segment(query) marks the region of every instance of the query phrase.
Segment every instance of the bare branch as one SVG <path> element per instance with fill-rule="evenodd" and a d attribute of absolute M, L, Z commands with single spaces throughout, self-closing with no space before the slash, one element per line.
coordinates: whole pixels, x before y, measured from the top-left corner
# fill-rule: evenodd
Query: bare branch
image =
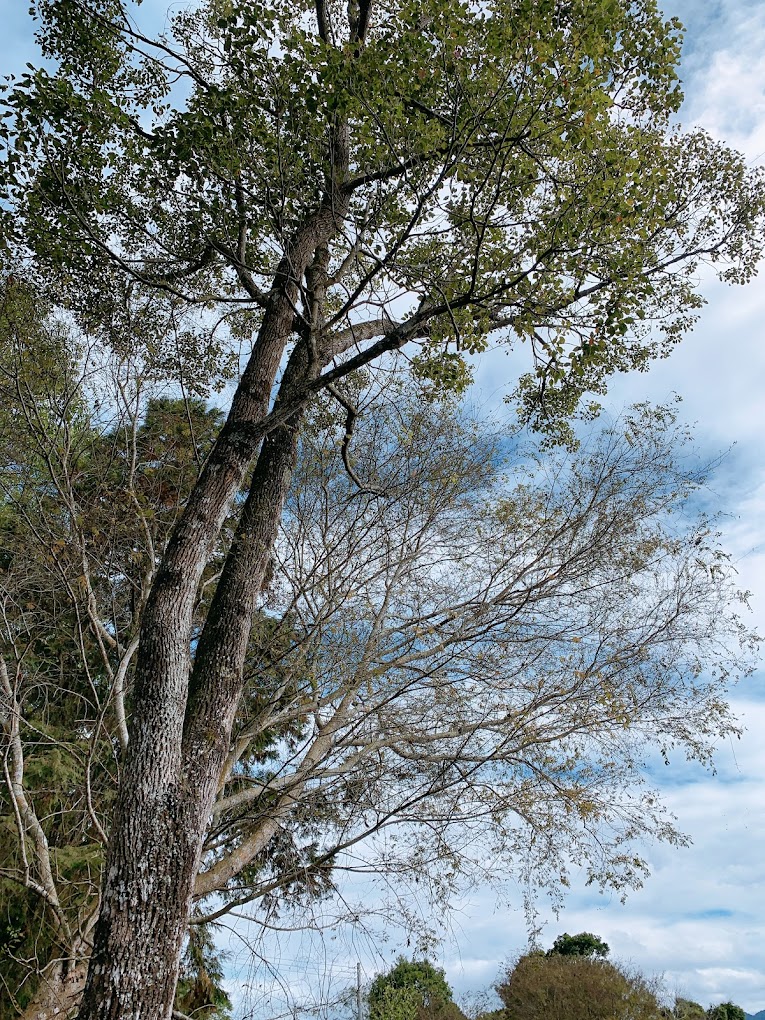
<path fill-rule="evenodd" d="M 363 483 L 354 470 L 351 463 L 349 453 L 350 443 L 353 437 L 354 426 L 359 413 L 354 404 L 333 385 L 329 383 L 327 390 L 347 412 L 345 424 L 345 431 L 341 447 L 341 457 L 348 475 L 361 492 L 379 496 L 385 494 L 383 489 Z"/>

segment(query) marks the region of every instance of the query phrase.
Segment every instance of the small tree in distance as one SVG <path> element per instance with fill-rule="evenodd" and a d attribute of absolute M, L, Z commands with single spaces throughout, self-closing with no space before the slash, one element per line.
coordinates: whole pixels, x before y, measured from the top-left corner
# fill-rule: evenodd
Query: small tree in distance
<path fill-rule="evenodd" d="M 435 967 L 428 959 L 410 961 L 400 956 L 394 967 L 388 972 L 377 976 L 371 986 L 368 997 L 370 1020 L 464 1020 L 464 1016 L 452 998 L 452 991 L 445 978 L 443 969 Z"/>
<path fill-rule="evenodd" d="M 503 1007 L 493 1015 L 494 1020 L 657 1020 L 665 1014 L 658 1000 L 655 982 L 638 973 L 634 973 L 594 955 L 550 953 L 546 955 L 535 952 L 520 957 L 515 965 L 495 987 Z"/>
<path fill-rule="evenodd" d="M 739 1006 L 729 1001 L 727 1001 L 710 1008 L 707 1013 L 708 1020 L 746 1020 L 746 1015 L 743 1009 Z"/>
<path fill-rule="evenodd" d="M 675 1000 L 673 1015 L 678 1020 L 700 1020 L 708 1015 L 706 1011 L 700 1003 L 684 998 L 680 997 Z"/>
<path fill-rule="evenodd" d="M 573 936 L 565 933 L 556 938 L 551 949 L 547 952 L 547 956 L 557 955 L 568 956 L 597 957 L 604 958 L 608 955 L 610 950 L 608 944 L 592 933 L 583 932 Z"/>

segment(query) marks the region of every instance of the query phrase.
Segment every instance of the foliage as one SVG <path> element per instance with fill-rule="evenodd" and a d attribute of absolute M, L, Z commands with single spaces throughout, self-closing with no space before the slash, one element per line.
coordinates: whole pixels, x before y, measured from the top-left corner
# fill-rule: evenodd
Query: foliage
<path fill-rule="evenodd" d="M 742 1008 L 728 1001 L 709 1008 L 707 1015 L 710 1020 L 745 1020 L 745 1014 Z"/>
<path fill-rule="evenodd" d="M 495 988 L 504 1006 L 498 1015 L 503 1020 L 657 1020 L 664 1015 L 652 983 L 640 975 L 629 973 L 611 962 L 590 956 L 553 954 L 544 956 L 532 954 L 520 958 L 514 967 Z"/>
<path fill-rule="evenodd" d="M 57 58 L 56 71 L 33 67 L 8 86 L 4 193 L 6 243 L 29 250 L 43 272 L 77 280 L 67 299 L 92 329 L 104 330 L 119 347 L 134 344 L 131 326 L 139 317 L 157 368 L 202 389 L 220 369 L 222 335 L 183 311 L 215 304 L 235 335 L 255 335 L 282 252 L 321 209 L 332 158 L 341 227 L 327 241 L 322 322 L 347 329 L 355 322 L 358 340 L 390 336 L 389 349 L 409 340 L 416 374 L 439 387 L 463 389 L 470 377 L 465 355 L 483 351 L 491 334 L 530 346 L 533 365 L 520 390 L 526 413 L 554 431 L 586 390 L 602 390 L 609 373 L 644 364 L 681 337 L 700 302 L 693 285 L 699 260 L 712 261 L 726 279 L 748 279 L 760 247 L 755 235 L 763 204 L 758 172 L 747 172 L 740 157 L 701 133 L 667 133 L 681 98 L 676 68 L 682 31 L 675 18 L 664 22 L 652 0 L 629 4 L 495 0 L 477 9 L 458 1 L 388 4 L 384 18 L 367 3 L 368 35 L 356 46 L 336 4 L 318 3 L 312 25 L 308 7 L 210 1 L 172 16 L 167 40 L 143 40 L 122 3 L 38 0 L 33 9 L 44 54 Z M 383 290 L 389 307 L 409 306 L 405 328 L 383 315 L 359 329 L 357 312 L 377 307 Z M 128 302 L 114 274 L 133 277 Z M 666 339 L 657 340 L 650 320 L 656 319 Z M 375 346 L 355 359 L 368 360 L 380 352 Z"/>
<path fill-rule="evenodd" d="M 251 903 L 261 921 L 332 892 L 333 873 L 352 846 L 358 866 L 404 879 L 426 876 L 443 903 L 471 857 L 460 851 L 480 832 L 501 870 L 556 889 L 566 882 L 568 852 L 587 864 L 592 881 L 622 889 L 639 883 L 645 865 L 631 846 L 644 832 L 679 841 L 651 793 L 638 794 L 642 748 L 653 740 L 707 762 L 716 736 L 733 731 L 722 691 L 740 663 L 732 576 L 709 528 L 671 530 L 690 487 L 666 446 L 672 415 L 643 409 L 580 455 L 510 461 L 502 482 L 497 444 L 473 435 L 448 399 L 470 383 L 469 358 L 495 343 L 525 350 L 527 371 L 509 381 L 522 417 L 564 444 L 584 393 L 602 393 L 610 376 L 667 353 L 696 317 L 701 263 L 734 283 L 750 278 L 762 245 L 763 173 L 700 131 L 676 131 L 680 27 L 649 0 L 486 0 L 255 2 L 208 0 L 170 16 L 161 38 L 141 33 L 128 0 L 36 0 L 32 7 L 44 60 L 3 87 L 0 217 L 4 287 L 11 269 L 50 318 L 35 325 L 65 349 L 32 368 L 23 336 L 5 377 L 12 418 L 5 417 L 3 711 L 9 765 L 4 835 L 14 844 L 5 878 L 21 885 L 64 949 L 57 978 L 93 958 L 81 1015 L 167 1016 L 187 925 Z M 399 351 L 421 392 L 402 401 L 383 385 Z M 235 375 L 226 422 L 199 401 Z M 69 761 L 66 783 L 53 782 L 52 753 Z M 72 852 L 59 821 L 72 816 L 79 846 Z M 99 913 L 94 886 L 106 843 Z M 94 855 L 68 871 L 62 854 Z"/>
<path fill-rule="evenodd" d="M 377 975 L 370 988 L 368 997 L 371 1011 L 375 1010 L 385 989 L 389 987 L 396 988 L 412 988 L 424 1004 L 436 1000 L 443 1002 L 451 1001 L 452 993 L 442 969 L 434 967 L 427 959 L 410 961 L 400 956 L 393 968 L 386 973 Z"/>
<path fill-rule="evenodd" d="M 401 956 L 392 969 L 386 973 L 378 975 L 372 983 L 368 996 L 370 1020 L 464 1020 L 463 1015 L 452 999 L 452 991 L 445 979 L 443 969 L 434 967 L 427 959 L 410 961 Z"/>
<path fill-rule="evenodd" d="M 573 936 L 565 933 L 557 937 L 547 955 L 581 956 L 588 957 L 596 956 L 603 958 L 609 954 L 609 946 L 603 940 L 589 932 L 583 932 Z"/>
<path fill-rule="evenodd" d="M 708 1015 L 703 1006 L 695 1001 L 680 997 L 677 997 L 673 1009 L 673 1016 L 680 1020 L 702 1020 Z"/>
<path fill-rule="evenodd" d="M 222 985 L 224 975 L 221 958 L 215 946 L 213 934 L 208 927 L 200 925 L 191 927 L 182 962 L 176 997 L 176 1006 L 184 1014 L 206 1020 L 230 1020 L 232 1004 Z"/>
<path fill-rule="evenodd" d="M 380 991 L 373 1006 L 370 1003 L 370 1020 L 417 1020 L 418 1011 L 422 1009 L 422 999 L 415 988 L 405 986 L 399 987 L 386 984 Z"/>

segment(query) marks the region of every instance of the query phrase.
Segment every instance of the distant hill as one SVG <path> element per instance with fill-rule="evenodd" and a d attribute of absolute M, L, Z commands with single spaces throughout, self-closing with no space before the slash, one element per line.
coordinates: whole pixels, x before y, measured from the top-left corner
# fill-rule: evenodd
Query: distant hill
<path fill-rule="evenodd" d="M 755 1014 L 751 1014 L 745 1013 L 746 1020 L 765 1020 L 765 1008 Z"/>

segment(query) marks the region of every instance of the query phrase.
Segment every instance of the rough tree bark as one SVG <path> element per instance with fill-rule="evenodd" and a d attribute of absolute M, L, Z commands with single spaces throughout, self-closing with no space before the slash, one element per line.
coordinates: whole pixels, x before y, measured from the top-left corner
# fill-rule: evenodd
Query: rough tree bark
<path fill-rule="evenodd" d="M 20 1020 L 51 1020 L 72 1015 L 80 1000 L 85 983 L 88 967 L 88 959 L 84 959 L 71 969 L 65 972 L 58 963 L 54 971 L 43 973 L 40 987 L 31 1003 L 21 1015 Z"/>

